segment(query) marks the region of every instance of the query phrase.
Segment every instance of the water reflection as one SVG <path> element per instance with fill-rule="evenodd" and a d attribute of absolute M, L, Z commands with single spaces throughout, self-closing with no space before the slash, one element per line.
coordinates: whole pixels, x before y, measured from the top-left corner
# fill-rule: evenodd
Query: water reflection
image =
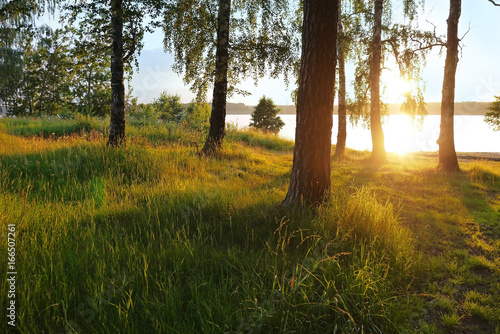
<path fill-rule="evenodd" d="M 416 151 L 430 152 L 439 150 L 435 140 L 439 137 L 440 116 L 436 115 L 425 116 L 421 127 L 412 124 L 411 117 L 404 115 L 391 115 L 386 118 L 383 127 L 385 138 L 386 150 L 390 152 L 401 153 Z M 494 132 L 484 121 L 483 116 L 455 116 L 455 144 L 457 152 L 500 152 L 500 132 Z M 350 148 L 361 150 L 368 150 L 372 149 L 370 130 L 365 128 L 360 124 L 353 126 L 348 124 L 346 145 Z M 284 138 L 293 140 L 295 136 L 295 115 L 280 115 L 285 124 L 279 135 Z M 250 115 L 228 115 L 227 120 L 235 124 L 240 128 L 248 126 L 250 122 Z M 338 117 L 334 114 L 332 133 L 332 143 L 335 144 L 337 135 Z"/>

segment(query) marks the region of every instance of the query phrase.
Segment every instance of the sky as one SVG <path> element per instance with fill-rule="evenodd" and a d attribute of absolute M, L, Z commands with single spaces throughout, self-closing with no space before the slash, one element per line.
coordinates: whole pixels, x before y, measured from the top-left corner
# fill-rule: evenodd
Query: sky
<path fill-rule="evenodd" d="M 498 61 L 500 53 L 500 7 L 493 6 L 488 0 L 462 0 L 462 13 L 459 25 L 459 36 L 465 35 L 462 41 L 462 51 L 456 74 L 456 102 L 467 101 L 492 102 L 495 95 L 500 95 L 500 66 Z M 161 29 L 145 36 L 144 47 L 139 58 L 139 69 L 136 69 L 131 81 L 132 95 L 137 96 L 140 102 L 150 102 L 164 91 L 181 96 L 181 101 L 187 103 L 196 97 L 183 82 L 182 78 L 172 71 L 173 57 L 163 51 L 163 37 Z M 239 88 L 252 92 L 250 96 L 233 95 L 228 101 L 237 103 L 241 102 L 250 105 L 255 105 L 263 95 L 272 98 L 277 105 L 292 105 L 291 92 L 295 87 L 287 88 L 283 81 L 278 79 L 262 78 L 255 87 L 253 80 L 244 81 Z M 423 71 L 423 76 L 426 86 L 424 95 L 426 102 L 439 102 L 441 98 L 441 90 L 444 70 L 445 50 L 439 55 L 439 50 L 435 50 L 427 57 L 427 64 Z M 424 29 L 433 29 L 426 21 L 432 22 L 436 27 L 438 33 L 446 34 L 446 20 L 448 16 L 449 0 L 426 0 L 423 12 L 419 14 L 420 27 Z M 390 103 L 401 102 L 401 83 L 392 70 L 384 70 L 383 76 L 386 80 L 387 92 L 384 101 Z M 348 64 L 346 70 L 348 89 L 353 77 L 354 67 Z M 395 3 L 393 7 L 393 18 L 397 20 L 401 16 L 402 6 Z M 206 96 L 210 100 L 211 92 Z M 402 2 L 393 0 L 393 3 Z"/>

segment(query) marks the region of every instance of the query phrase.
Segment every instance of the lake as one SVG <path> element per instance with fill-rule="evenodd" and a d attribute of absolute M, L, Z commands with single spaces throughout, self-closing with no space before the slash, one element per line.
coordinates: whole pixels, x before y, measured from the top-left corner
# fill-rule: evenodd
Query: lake
<path fill-rule="evenodd" d="M 422 127 L 418 128 L 412 125 L 411 117 L 404 115 L 391 115 L 386 117 L 383 126 L 386 150 L 389 152 L 402 153 L 418 151 L 429 152 L 438 150 L 437 140 L 439 135 L 440 127 L 440 115 L 425 115 Z M 455 116 L 455 146 L 457 152 L 500 152 L 500 132 L 493 131 L 484 121 L 484 117 L 475 115 L 467 116 Z M 346 147 L 363 151 L 372 149 L 370 130 L 360 123 L 356 127 L 348 123 Z M 296 115 L 280 115 L 285 124 L 278 136 L 293 140 L 295 135 Z M 227 121 L 236 124 L 239 128 L 248 127 L 252 116 L 248 115 L 227 115 Z M 338 115 L 333 115 L 332 144 L 336 143 L 338 123 Z"/>

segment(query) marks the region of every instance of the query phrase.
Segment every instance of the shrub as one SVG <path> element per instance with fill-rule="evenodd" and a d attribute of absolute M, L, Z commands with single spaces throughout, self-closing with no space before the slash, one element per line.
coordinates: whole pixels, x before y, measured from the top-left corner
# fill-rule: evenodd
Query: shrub
<path fill-rule="evenodd" d="M 183 104 L 180 101 L 180 95 L 171 95 L 166 92 L 162 92 L 158 98 L 153 101 L 152 105 L 155 111 L 159 114 L 159 118 L 167 122 L 181 123 L 185 115 L 184 108 Z"/>
<path fill-rule="evenodd" d="M 207 103 L 199 103 L 193 102 L 188 105 L 186 109 L 185 124 L 190 128 L 197 130 L 203 130 L 209 128 L 209 121 L 211 110 L 211 106 Z"/>
<path fill-rule="evenodd" d="M 157 123 L 159 116 L 151 104 L 140 104 L 134 103 L 129 106 L 127 112 L 128 115 L 133 124 L 138 126 L 151 125 Z"/>
<path fill-rule="evenodd" d="M 66 107 L 65 107 L 59 112 L 58 117 L 61 119 L 73 119 L 75 114 L 70 108 Z"/>

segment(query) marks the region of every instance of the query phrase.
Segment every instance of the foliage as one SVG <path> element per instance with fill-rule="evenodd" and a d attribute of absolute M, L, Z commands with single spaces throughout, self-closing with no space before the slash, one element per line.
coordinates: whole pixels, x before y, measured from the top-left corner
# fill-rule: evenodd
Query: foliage
<path fill-rule="evenodd" d="M 208 129 L 209 125 L 209 120 L 211 112 L 211 107 L 208 103 L 204 103 L 192 102 L 186 107 L 185 114 L 184 123 L 190 128 L 195 130 L 200 131 Z"/>
<path fill-rule="evenodd" d="M 404 80 L 414 82 L 414 90 L 405 93 L 401 107 L 402 111 L 412 116 L 426 115 L 426 111 L 423 96 L 425 85 L 421 77 L 421 73 L 428 52 L 434 47 L 443 47 L 444 43 L 441 36 L 432 31 L 422 29 L 416 24 L 420 5 L 423 7 L 423 2 L 411 1 L 404 1 L 402 8 L 402 13 L 406 19 L 404 23 L 393 23 L 392 18 L 392 1 L 385 1 L 382 28 L 382 67 L 387 71 L 387 64 L 396 63 L 395 72 Z M 354 96 L 348 99 L 347 108 L 352 122 L 356 123 L 360 120 L 367 122 L 368 118 L 370 102 L 370 84 L 369 80 L 371 52 L 371 43 L 373 24 L 373 15 L 368 2 L 361 0 L 345 2 L 342 19 L 344 26 L 344 36 L 342 40 L 345 45 L 347 58 L 355 62 L 355 71 L 352 83 L 354 90 Z M 389 108 L 382 102 L 381 107 L 382 114 L 386 113 Z M 391 87 L 381 87 L 386 90 Z"/>
<path fill-rule="evenodd" d="M 65 104 L 72 100 L 70 88 L 70 71 L 72 67 L 71 59 L 69 53 L 69 39 L 61 29 L 52 30 L 51 28 L 45 25 L 33 32 L 33 37 L 34 43 L 27 42 L 24 47 L 24 78 L 17 97 L 17 103 L 9 113 L 16 115 L 53 115 L 58 113 Z"/>
<path fill-rule="evenodd" d="M 133 123 L 135 125 L 141 125 L 139 126 L 147 125 L 151 125 L 157 123 L 158 119 L 158 114 L 152 104 L 137 103 L 137 98 L 134 98 L 126 107 L 126 113 L 128 117 Z"/>
<path fill-rule="evenodd" d="M 108 115 L 110 113 L 111 95 L 111 88 L 109 84 L 111 79 L 110 64 L 110 53 L 105 43 L 102 39 L 92 39 L 91 33 L 85 25 L 78 28 L 74 27 L 67 28 L 72 40 L 72 47 L 70 51 L 70 55 L 72 60 L 72 75 L 71 80 L 72 84 L 71 91 L 74 99 L 73 101 L 76 111 L 82 112 L 89 109 L 93 115 L 100 116 Z"/>
<path fill-rule="evenodd" d="M 63 1 L 60 0 L 0 0 L 0 23 L 5 24 L 12 24 L 18 27 L 28 24 L 35 17 L 41 15 L 46 12 L 54 13 L 57 4 Z"/>
<path fill-rule="evenodd" d="M 110 72 L 109 65 L 110 59 L 101 52 L 103 44 L 98 40 L 89 44 L 84 32 L 72 27 L 54 30 L 45 25 L 38 28 L 25 29 L 22 33 L 18 33 L 16 43 L 0 48 L 0 56 L 3 60 L 0 64 L 0 69 L 2 84 L 0 90 L 0 99 L 9 114 L 18 116 L 29 115 L 54 115 L 63 112 L 78 112 L 102 116 L 109 114 L 111 94 L 109 84 Z"/>
<path fill-rule="evenodd" d="M 272 133 L 277 134 L 285 124 L 279 116 L 277 115 L 280 111 L 273 102 L 271 98 L 266 98 L 264 95 L 259 101 L 259 102 L 252 113 L 250 126 L 263 131 Z"/>
<path fill-rule="evenodd" d="M 3 36 L 0 36 L 0 108 L 4 107 L 9 109 L 9 104 L 12 103 L 13 98 L 16 94 L 23 77 L 23 52 L 17 48 L 11 47 L 12 42 L 7 40 L 16 38 L 12 35 L 16 32 L 12 29 L 4 28 L 0 28 L 0 32 Z"/>
<path fill-rule="evenodd" d="M 57 4 L 61 1 L 57 0 L 0 0 L 0 109 L 11 109 L 13 100 L 22 84 L 24 75 L 23 70 L 23 53 L 22 46 L 24 40 L 30 40 L 29 36 L 33 23 L 34 18 L 48 12 L 53 14 Z"/>
<path fill-rule="evenodd" d="M 159 97 L 154 100 L 151 104 L 155 111 L 159 116 L 159 118 L 167 122 L 181 123 L 185 115 L 184 106 L 180 101 L 180 96 L 176 94 L 177 95 L 171 95 L 166 92 L 162 92 Z"/>
<path fill-rule="evenodd" d="M 237 88 L 237 84 L 244 79 L 251 78 L 256 81 L 261 77 L 267 74 L 275 78 L 281 75 L 284 80 L 288 83 L 288 76 L 293 73 L 299 58 L 300 41 L 297 26 L 293 24 L 294 12 L 290 7 L 294 8 L 287 0 L 273 1 L 253 1 L 239 0 L 233 1 L 232 8 L 229 38 L 229 54 L 228 93 L 250 94 Z M 206 1 L 194 0 L 178 0 L 169 2 L 165 5 L 163 22 L 164 40 L 165 49 L 173 54 L 175 60 L 174 69 L 177 73 L 184 75 L 184 82 L 191 85 L 191 89 L 196 92 L 198 101 L 204 101 L 209 87 L 213 84 L 213 79 L 215 68 L 215 58 L 218 3 L 214 0 Z"/>
<path fill-rule="evenodd" d="M 127 105 L 127 114 L 133 124 L 143 126 L 156 124 L 160 119 L 166 122 L 170 122 L 184 125 L 191 129 L 198 131 L 203 131 L 207 129 L 209 125 L 208 121 L 210 116 L 211 109 L 209 104 L 193 102 L 189 104 L 185 107 L 180 101 L 179 95 L 171 95 L 164 91 L 160 96 L 151 103 L 137 103 L 137 98 L 132 99 L 131 103 Z"/>
<path fill-rule="evenodd" d="M 78 24 L 78 26 L 87 38 L 87 43 L 93 43 L 97 40 L 100 45 L 100 52 L 106 52 L 110 55 L 109 51 L 111 46 L 111 14 L 109 1 L 103 0 L 95 1 L 79 0 L 72 4 L 66 4 L 64 8 L 65 15 L 64 16 L 65 21 L 72 25 Z M 156 1 L 152 0 L 139 0 L 135 1 L 123 1 L 123 7 L 124 23 L 123 38 L 124 60 L 127 65 L 126 69 L 130 72 L 133 68 L 129 65 L 135 61 L 143 46 L 143 37 L 146 32 L 152 32 L 153 21 L 149 24 L 144 24 L 145 18 L 154 19 L 159 13 Z"/>
<path fill-rule="evenodd" d="M 500 129 L 500 96 L 495 96 L 496 99 L 488 108 L 490 111 L 485 114 L 485 122 L 495 130 L 493 131 L 499 131 Z"/>

